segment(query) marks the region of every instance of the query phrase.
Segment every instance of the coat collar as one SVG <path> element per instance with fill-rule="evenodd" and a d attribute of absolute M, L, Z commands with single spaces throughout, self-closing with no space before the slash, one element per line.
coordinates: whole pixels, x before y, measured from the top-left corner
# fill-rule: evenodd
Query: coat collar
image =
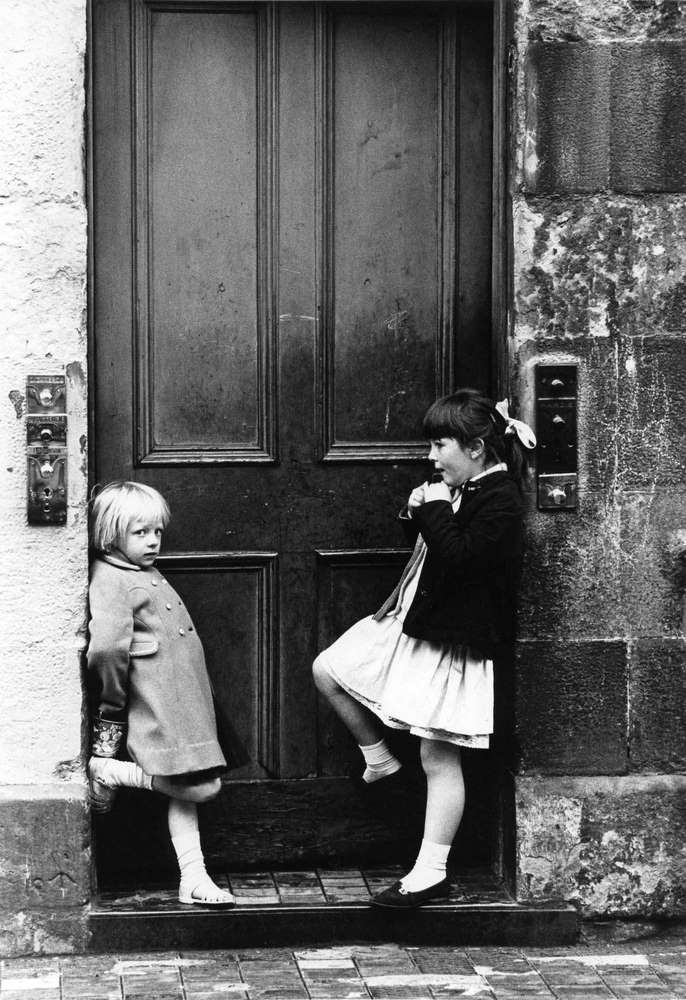
<path fill-rule="evenodd" d="M 479 476 L 475 479 L 469 480 L 463 485 L 462 489 L 463 495 L 468 496 L 476 493 L 484 489 L 489 489 L 501 483 L 505 480 L 511 478 L 506 467 L 502 468 L 499 467 L 485 474 Z"/>
<path fill-rule="evenodd" d="M 118 558 L 108 553 L 103 553 L 98 556 L 102 561 L 106 562 L 118 568 L 140 572 L 143 570 L 138 566 Z"/>

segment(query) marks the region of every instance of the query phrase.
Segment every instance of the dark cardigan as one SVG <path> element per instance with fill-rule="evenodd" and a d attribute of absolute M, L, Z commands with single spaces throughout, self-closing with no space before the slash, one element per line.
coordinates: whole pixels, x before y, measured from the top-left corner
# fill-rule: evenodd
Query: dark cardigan
<path fill-rule="evenodd" d="M 430 501 L 413 510 L 412 519 L 403 519 L 403 525 L 411 541 L 420 531 L 428 549 L 415 596 L 404 622 L 403 630 L 407 635 L 422 639 L 466 644 L 475 652 L 491 658 L 500 654 L 514 637 L 515 599 L 521 563 L 523 502 L 518 486 L 507 472 L 499 471 L 465 484 L 459 509 L 456 514 L 447 500 Z"/>

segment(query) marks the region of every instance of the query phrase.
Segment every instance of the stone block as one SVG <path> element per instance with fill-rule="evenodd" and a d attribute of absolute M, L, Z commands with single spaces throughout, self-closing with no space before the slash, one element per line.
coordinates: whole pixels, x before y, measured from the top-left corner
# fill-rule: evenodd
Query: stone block
<path fill-rule="evenodd" d="M 81 953 L 85 951 L 88 945 L 89 936 L 87 908 L 85 906 L 66 911 L 23 910 L 17 911 L 0 910 L 0 958 L 14 958 L 25 955 L 52 955 Z M 31 995 L 37 1000 L 40 991 L 32 990 Z M 11 991 L 9 983 L 3 983 L 7 992 Z"/>
<path fill-rule="evenodd" d="M 517 642 L 516 727 L 521 756 L 521 770 L 549 774 L 621 774 L 627 771 L 627 655 L 625 643 L 619 641 L 597 642 L 521 642 Z"/>
<path fill-rule="evenodd" d="M 623 495 L 621 524 L 622 572 L 622 585 L 618 601 L 621 605 L 625 623 L 625 634 L 646 639 L 662 637 L 678 639 L 686 634 L 686 515 L 686 489 L 654 489 Z"/>
<path fill-rule="evenodd" d="M 577 906 L 585 917 L 683 917 L 686 913 L 686 859 L 682 848 L 686 837 L 686 776 L 647 776 L 574 778 L 570 777 L 550 778 L 517 777 L 516 786 L 517 857 L 517 898 L 525 903 L 561 897 Z"/>
<path fill-rule="evenodd" d="M 683 191 L 686 187 L 686 42 L 682 39 L 677 41 L 645 41 L 638 44 L 612 46 L 612 53 L 610 185 L 613 189 L 630 192 L 653 191 Z"/>
<path fill-rule="evenodd" d="M 616 336 L 623 329 L 619 322 L 628 318 L 619 314 L 623 299 L 636 280 L 632 273 L 631 244 L 632 212 L 625 199 L 595 196 L 583 200 L 568 198 L 517 200 L 514 207 L 514 240 L 515 244 L 514 281 L 517 334 L 520 342 L 533 341 L 539 346 L 558 346 L 550 340 L 567 342 L 571 338 L 582 338 L 596 342 Z"/>
<path fill-rule="evenodd" d="M 686 186 L 686 40 L 682 37 L 625 41 L 612 37 L 595 40 L 590 44 L 572 36 L 563 41 L 533 41 L 526 54 L 524 128 L 522 159 L 524 190 L 538 194 L 590 192 L 608 189 L 626 192 L 662 192 L 683 191 Z"/>
<path fill-rule="evenodd" d="M 617 196 L 592 196 L 581 202 L 568 198 L 516 200 L 514 210 L 515 265 L 514 270 L 518 340 L 557 349 L 572 337 L 595 341 L 624 336 L 638 338 L 686 332 L 686 195 L 665 195 L 646 200 Z"/>
<path fill-rule="evenodd" d="M 532 0 L 528 7 L 527 14 L 528 38 L 534 41 L 575 41 L 598 42 L 613 40 L 640 40 L 648 38 L 673 38 L 686 36 L 686 12 L 682 5 L 671 0 L 656 0 L 627 4 L 626 0 L 606 0 L 602 3 L 590 3 L 586 0 Z"/>
<path fill-rule="evenodd" d="M 611 202 L 615 214 L 621 224 L 625 242 L 625 269 L 617 294 L 617 329 L 622 333 L 637 337 L 686 331 L 686 195 L 665 194 L 647 199 L 612 198 Z M 623 203 L 625 211 L 620 212 Z"/>
<path fill-rule="evenodd" d="M 686 702 L 686 640 L 641 640 L 632 647 L 629 672 L 629 751 L 632 768 L 667 773 L 686 770 L 686 722 L 684 706 Z"/>
<path fill-rule="evenodd" d="M 90 825 L 83 787 L 76 785 L 58 786 L 4 786 L 0 791 L 0 917 L 3 910 L 60 912 L 84 906 L 89 900 L 90 868 Z"/>
<path fill-rule="evenodd" d="M 601 640 L 607 636 L 625 635 L 626 617 L 619 596 L 625 571 L 621 540 L 621 506 L 613 492 L 608 496 L 580 491 L 578 511 L 538 511 L 531 505 L 527 515 L 524 569 L 522 574 L 519 600 L 518 631 L 522 639 L 555 639 L 558 643 L 576 639 Z"/>
<path fill-rule="evenodd" d="M 560 191 L 593 191 L 606 188 L 609 180 L 610 130 L 610 47 L 555 42 L 533 44 L 528 48 L 526 74 L 526 125 L 527 147 L 524 153 L 524 182 L 527 189 L 538 194 Z"/>
<path fill-rule="evenodd" d="M 617 446 L 618 462 L 618 488 L 626 490 L 648 489 L 653 495 L 662 488 L 682 486 L 686 479 L 686 449 L 683 444 L 686 430 L 686 340 L 679 336 L 647 336 L 624 340 L 618 347 L 618 397 L 619 401 Z"/>

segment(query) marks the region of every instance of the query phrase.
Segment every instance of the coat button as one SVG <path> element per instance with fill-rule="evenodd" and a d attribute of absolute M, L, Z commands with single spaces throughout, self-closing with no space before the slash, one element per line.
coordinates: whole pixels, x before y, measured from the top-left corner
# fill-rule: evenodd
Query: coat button
<path fill-rule="evenodd" d="M 183 636 L 184 634 L 185 636 L 185 631 L 183 628 L 179 628 L 179 634 Z"/>
<path fill-rule="evenodd" d="M 171 610 L 172 606 L 170 603 L 166 603 L 166 608 L 167 610 Z"/>
<path fill-rule="evenodd" d="M 158 582 L 157 580 L 153 578 L 151 581 L 152 586 L 157 586 Z"/>

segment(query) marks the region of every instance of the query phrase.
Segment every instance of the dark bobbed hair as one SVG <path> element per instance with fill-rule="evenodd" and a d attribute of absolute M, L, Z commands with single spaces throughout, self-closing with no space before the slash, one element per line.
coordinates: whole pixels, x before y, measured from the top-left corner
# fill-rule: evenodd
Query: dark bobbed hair
<path fill-rule="evenodd" d="M 456 439 L 464 448 L 479 440 L 483 442 L 487 466 L 505 461 L 512 476 L 521 486 L 528 471 L 528 462 L 525 450 L 514 433 L 506 434 L 507 422 L 496 410 L 492 400 L 474 388 L 462 388 L 454 393 L 437 399 L 429 408 L 423 420 L 423 431 L 426 438 L 435 440 L 444 437 Z"/>

